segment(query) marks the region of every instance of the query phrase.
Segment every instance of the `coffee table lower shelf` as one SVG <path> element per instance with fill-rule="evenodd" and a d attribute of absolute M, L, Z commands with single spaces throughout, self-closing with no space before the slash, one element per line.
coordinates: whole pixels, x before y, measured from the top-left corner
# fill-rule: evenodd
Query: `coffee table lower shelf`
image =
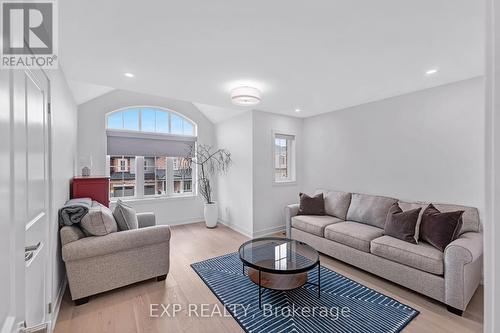
<path fill-rule="evenodd" d="M 310 284 L 318 288 L 318 298 L 320 298 L 320 264 L 318 261 L 317 266 L 318 271 L 317 274 L 317 283 L 308 282 L 308 272 L 303 272 L 290 274 L 286 273 L 271 273 L 250 267 L 248 267 L 248 276 L 252 282 L 259 286 L 259 308 L 262 309 L 262 295 L 266 289 L 285 291 L 296 289 L 301 287 L 306 284 Z M 245 265 L 243 265 L 243 273 L 245 270 Z"/>

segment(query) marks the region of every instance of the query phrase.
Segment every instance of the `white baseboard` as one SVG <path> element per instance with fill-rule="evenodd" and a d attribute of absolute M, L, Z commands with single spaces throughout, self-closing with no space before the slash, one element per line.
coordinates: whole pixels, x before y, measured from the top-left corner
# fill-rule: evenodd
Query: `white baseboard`
<path fill-rule="evenodd" d="M 278 232 L 280 232 L 285 231 L 285 227 L 284 225 L 276 226 L 264 229 L 254 232 L 250 232 L 241 228 L 238 226 L 232 223 L 222 220 L 218 220 L 218 222 L 239 233 L 247 237 L 251 238 L 255 238 L 262 237 L 274 234 Z"/>
<path fill-rule="evenodd" d="M 249 238 L 252 238 L 252 233 L 247 231 L 232 223 L 225 221 L 219 219 L 218 222 L 239 233 Z"/>
<path fill-rule="evenodd" d="M 53 332 L 53 331 L 55 327 L 60 309 L 64 295 L 67 285 L 67 281 L 66 277 L 64 277 L 57 294 L 56 298 L 53 303 L 53 311 L 51 315 L 51 319 L 48 326 L 49 326 L 49 332 Z"/>
<path fill-rule="evenodd" d="M 267 236 L 272 235 L 276 233 L 285 231 L 285 225 L 282 225 L 278 226 L 267 228 L 254 232 L 253 231 L 253 236 L 254 238 Z"/>
<path fill-rule="evenodd" d="M 200 218 L 195 218 L 183 220 L 172 221 L 164 223 L 160 223 L 157 225 L 167 225 L 171 226 L 188 224 L 195 223 L 204 222 L 204 217 L 198 217 Z M 158 219 L 157 222 L 159 222 Z"/>

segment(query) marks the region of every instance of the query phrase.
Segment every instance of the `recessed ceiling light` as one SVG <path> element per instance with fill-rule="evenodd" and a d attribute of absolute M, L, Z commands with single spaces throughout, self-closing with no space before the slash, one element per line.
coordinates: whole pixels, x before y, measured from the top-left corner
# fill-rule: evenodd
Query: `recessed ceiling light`
<path fill-rule="evenodd" d="M 432 69 L 430 69 L 425 72 L 426 75 L 432 75 L 437 73 L 438 71 L 438 69 L 436 68 Z"/>
<path fill-rule="evenodd" d="M 235 88 L 231 91 L 231 99 L 233 103 L 237 105 L 248 106 L 259 104 L 261 100 L 260 92 L 257 88 L 246 86 L 242 86 Z"/>
<path fill-rule="evenodd" d="M 300 110 L 302 109 L 297 108 L 296 110 L 295 108 L 295 112 L 297 112 L 297 113 L 302 111 Z"/>
<path fill-rule="evenodd" d="M 123 74 L 125 75 L 124 76 L 128 77 L 129 78 L 133 78 L 135 75 L 131 73 L 127 72 Z"/>

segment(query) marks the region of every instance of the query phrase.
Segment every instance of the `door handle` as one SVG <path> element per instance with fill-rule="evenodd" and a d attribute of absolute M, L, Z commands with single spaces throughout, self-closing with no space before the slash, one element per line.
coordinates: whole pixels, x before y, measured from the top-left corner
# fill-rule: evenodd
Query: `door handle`
<path fill-rule="evenodd" d="M 27 262 L 31 259 L 32 259 L 34 253 L 40 248 L 41 244 L 41 242 L 39 242 L 35 245 L 26 246 L 25 249 L 25 261 Z"/>
<path fill-rule="evenodd" d="M 37 250 L 41 246 L 41 242 L 39 242 L 35 245 L 26 246 L 25 248 L 25 252 L 33 252 Z"/>

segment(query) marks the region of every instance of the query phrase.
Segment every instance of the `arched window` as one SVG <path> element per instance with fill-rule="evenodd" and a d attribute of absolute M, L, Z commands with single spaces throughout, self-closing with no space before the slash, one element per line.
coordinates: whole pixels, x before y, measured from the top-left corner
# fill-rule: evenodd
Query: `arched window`
<path fill-rule="evenodd" d="M 131 107 L 111 112 L 106 115 L 107 154 L 107 168 L 110 179 L 110 198 L 125 197 L 135 197 L 135 198 L 184 195 L 195 195 L 196 170 L 192 170 L 186 157 L 192 156 L 194 145 L 197 139 L 196 134 L 197 128 L 195 123 L 183 116 L 173 111 L 156 107 Z"/>
<path fill-rule="evenodd" d="M 188 119 L 174 112 L 159 108 L 151 107 L 133 107 L 112 112 L 107 115 L 106 128 L 113 130 L 119 130 L 136 131 L 152 133 L 158 133 L 179 135 L 196 136 L 196 127 L 194 123 Z"/>

